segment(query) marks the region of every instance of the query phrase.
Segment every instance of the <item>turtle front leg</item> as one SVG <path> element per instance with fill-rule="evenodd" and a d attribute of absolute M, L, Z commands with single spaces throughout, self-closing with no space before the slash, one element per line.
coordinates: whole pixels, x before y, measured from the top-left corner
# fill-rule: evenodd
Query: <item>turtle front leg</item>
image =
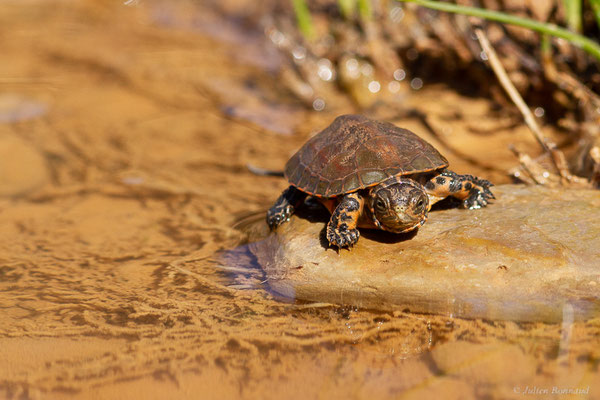
<path fill-rule="evenodd" d="M 357 228 L 358 220 L 363 210 L 364 200 L 357 192 L 345 195 L 332 213 L 330 220 L 327 226 L 327 239 L 330 245 L 335 246 L 339 248 L 352 246 L 358 241 L 360 234 Z"/>
<path fill-rule="evenodd" d="M 267 212 L 267 223 L 272 230 L 289 220 L 290 216 L 294 213 L 296 208 L 300 205 L 305 198 L 307 194 L 290 185 L 280 196 L 272 207 Z"/>
<path fill-rule="evenodd" d="M 469 209 L 476 209 L 487 206 L 489 199 L 495 198 L 490 189 L 493 184 L 486 180 L 475 177 L 471 175 L 460 175 L 449 170 L 445 170 L 425 183 L 425 188 L 430 198 L 430 205 L 449 196 L 452 196 L 462 201 L 462 207 Z"/>

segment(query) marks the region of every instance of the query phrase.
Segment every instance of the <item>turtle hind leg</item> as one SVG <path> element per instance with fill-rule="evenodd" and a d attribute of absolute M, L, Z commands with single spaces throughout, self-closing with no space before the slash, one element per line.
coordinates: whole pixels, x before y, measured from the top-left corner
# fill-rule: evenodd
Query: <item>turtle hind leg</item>
<path fill-rule="evenodd" d="M 330 245 L 340 248 L 352 246 L 358 241 L 360 234 L 357 228 L 358 220 L 362 212 L 364 204 L 364 199 L 356 192 L 345 195 L 332 213 L 329 223 L 327 225 L 327 239 Z"/>
<path fill-rule="evenodd" d="M 484 207 L 488 204 L 489 200 L 495 198 L 490 188 L 494 185 L 486 180 L 475 177 L 471 175 L 461 175 L 449 170 L 444 170 L 426 183 L 425 188 L 430 198 L 434 200 L 429 202 L 432 204 L 446 197 L 451 196 L 463 201 L 461 207 L 469 209 L 476 209 Z"/>
<path fill-rule="evenodd" d="M 267 212 L 266 220 L 271 230 L 279 226 L 289 220 L 290 216 L 294 213 L 296 208 L 300 205 L 307 195 L 301 191 L 290 185 L 279 197 L 271 208 Z"/>

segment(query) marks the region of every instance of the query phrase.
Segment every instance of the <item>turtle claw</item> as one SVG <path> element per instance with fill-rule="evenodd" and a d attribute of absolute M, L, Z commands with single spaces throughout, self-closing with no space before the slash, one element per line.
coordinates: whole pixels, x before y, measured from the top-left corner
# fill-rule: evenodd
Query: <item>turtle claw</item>
<path fill-rule="evenodd" d="M 279 197 L 275 203 L 267 212 L 266 221 L 270 229 L 273 230 L 284 223 L 287 222 L 295 211 L 296 207 L 300 205 L 304 201 L 306 194 L 296 189 L 292 186 L 289 186 Z"/>
<path fill-rule="evenodd" d="M 271 230 L 273 230 L 289 220 L 291 215 L 294 213 L 294 207 L 288 204 L 282 207 L 275 206 L 268 210 L 267 215 L 267 223 Z"/>
<path fill-rule="evenodd" d="M 333 212 L 329 222 L 327 225 L 326 236 L 330 246 L 335 246 L 339 249 L 352 247 L 358 241 L 360 234 L 356 226 L 365 200 L 355 192 L 344 196 Z"/>
<path fill-rule="evenodd" d="M 473 177 L 472 183 L 473 187 L 470 191 L 470 195 L 464 200 L 462 204 L 463 208 L 470 209 L 478 209 L 486 206 L 490 199 L 495 199 L 495 197 L 489 188 L 495 185 L 486 180 Z"/>
<path fill-rule="evenodd" d="M 358 240 L 360 236 L 360 232 L 356 228 L 352 229 L 338 229 L 332 228 L 328 225 L 327 232 L 327 240 L 331 246 L 335 246 L 339 248 L 349 248 L 353 247 Z"/>

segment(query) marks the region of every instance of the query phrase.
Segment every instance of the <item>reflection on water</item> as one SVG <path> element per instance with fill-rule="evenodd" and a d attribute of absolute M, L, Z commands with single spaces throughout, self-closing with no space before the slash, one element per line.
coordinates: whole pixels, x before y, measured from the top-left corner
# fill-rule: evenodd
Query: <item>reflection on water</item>
<path fill-rule="evenodd" d="M 290 135 L 294 132 L 304 114 L 295 106 L 287 105 L 281 102 L 269 102 L 263 98 L 264 94 L 260 89 L 251 84 L 247 84 L 242 87 L 231 82 L 216 79 L 208 82 L 206 87 L 214 92 L 217 97 L 221 99 L 221 112 L 226 116 L 255 124 L 267 131 L 286 135 Z"/>
<path fill-rule="evenodd" d="M 42 116 L 46 112 L 47 106 L 44 104 L 18 95 L 5 93 L 0 95 L 0 123 L 14 123 Z"/>

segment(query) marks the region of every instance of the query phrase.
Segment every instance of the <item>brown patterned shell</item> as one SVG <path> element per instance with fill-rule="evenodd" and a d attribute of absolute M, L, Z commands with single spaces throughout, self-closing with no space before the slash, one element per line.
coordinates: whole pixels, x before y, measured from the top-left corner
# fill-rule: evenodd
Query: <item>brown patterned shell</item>
<path fill-rule="evenodd" d="M 344 115 L 336 118 L 332 124 L 310 139 L 286 164 L 284 174 L 291 184 L 304 192 L 321 197 L 333 197 L 375 185 L 392 176 L 406 175 L 437 170 L 448 166 L 448 161 L 430 144 L 408 130 L 399 128 L 389 123 L 372 120 L 360 115 Z"/>

